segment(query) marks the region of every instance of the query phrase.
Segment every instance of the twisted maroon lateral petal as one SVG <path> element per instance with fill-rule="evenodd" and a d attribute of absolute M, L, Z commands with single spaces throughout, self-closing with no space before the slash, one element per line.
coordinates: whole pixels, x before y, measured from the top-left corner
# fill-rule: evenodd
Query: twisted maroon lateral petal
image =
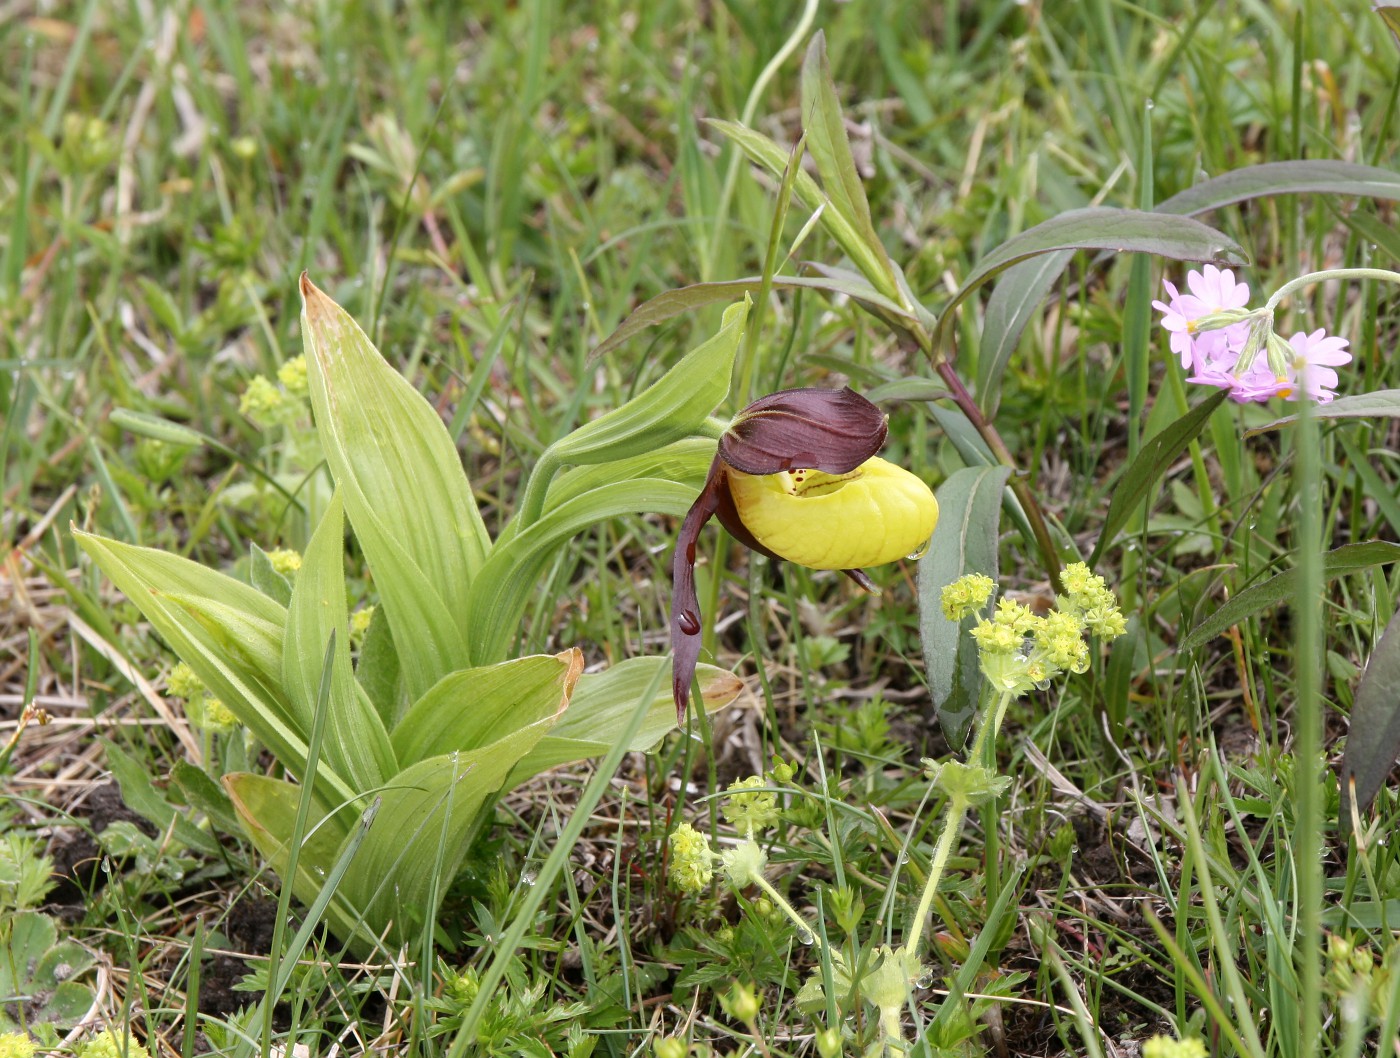
<path fill-rule="evenodd" d="M 884 443 L 888 432 L 885 417 L 873 403 L 846 387 L 840 390 L 806 388 L 781 391 L 761 398 L 744 409 L 719 441 L 719 454 L 726 463 L 745 473 L 757 475 L 772 474 L 804 467 L 834 474 L 848 473 L 876 454 Z"/>
<path fill-rule="evenodd" d="M 701 645 L 701 620 L 694 575 L 696 552 L 700 531 L 718 509 L 721 493 L 726 492 L 724 465 L 718 453 L 711 465 L 703 488 L 682 522 L 673 555 L 673 593 L 670 628 L 673 657 L 673 697 L 676 705 L 678 726 L 684 722 Z"/>

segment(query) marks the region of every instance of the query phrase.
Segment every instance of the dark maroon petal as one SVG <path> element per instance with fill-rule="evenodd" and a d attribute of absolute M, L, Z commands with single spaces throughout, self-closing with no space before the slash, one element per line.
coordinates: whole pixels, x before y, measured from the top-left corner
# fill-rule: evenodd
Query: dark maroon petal
<path fill-rule="evenodd" d="M 883 445 L 888 431 L 885 417 L 875 405 L 847 387 L 840 390 L 794 389 L 767 395 L 746 407 L 719 440 L 719 454 L 728 464 L 747 474 L 770 474 L 801 468 L 810 468 L 833 474 L 849 473 L 874 455 Z"/>
<path fill-rule="evenodd" d="M 717 453 L 702 490 L 686 515 L 678 532 L 676 547 L 673 557 L 673 592 L 670 631 L 673 655 L 673 697 L 676 705 L 678 725 L 684 723 L 694 674 L 701 646 L 701 620 L 694 575 L 696 552 L 700 531 L 717 510 L 721 493 L 727 496 L 723 464 Z"/>

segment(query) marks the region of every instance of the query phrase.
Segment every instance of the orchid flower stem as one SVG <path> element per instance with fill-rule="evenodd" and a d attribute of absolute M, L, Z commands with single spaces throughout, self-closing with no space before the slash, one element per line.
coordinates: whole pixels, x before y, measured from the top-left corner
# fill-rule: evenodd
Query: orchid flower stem
<path fill-rule="evenodd" d="M 1370 268 L 1342 268 L 1309 273 L 1289 281 L 1279 288 L 1267 301 L 1262 311 L 1271 314 L 1282 300 L 1294 291 L 1306 286 L 1329 280 L 1356 279 L 1368 279 L 1385 282 L 1400 283 L 1400 272 Z"/>
<path fill-rule="evenodd" d="M 936 370 L 948 387 L 955 402 L 988 445 L 999 462 L 1014 469 L 1017 464 L 993 425 L 985 419 L 975 401 L 962 383 L 950 361 L 945 360 L 938 364 Z M 1060 579 L 1060 560 L 1043 514 L 1026 480 L 1017 473 L 1010 478 L 1010 486 L 1023 508 L 1054 588 L 1058 592 L 1064 591 Z"/>

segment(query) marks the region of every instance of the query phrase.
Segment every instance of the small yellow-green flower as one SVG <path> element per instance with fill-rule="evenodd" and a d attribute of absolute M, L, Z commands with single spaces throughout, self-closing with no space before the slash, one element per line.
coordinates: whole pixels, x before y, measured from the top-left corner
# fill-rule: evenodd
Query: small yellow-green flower
<path fill-rule="evenodd" d="M 287 400 L 286 395 L 270 379 L 260 375 L 251 379 L 240 399 L 239 411 L 263 428 L 274 425 L 281 420 Z"/>
<path fill-rule="evenodd" d="M 778 818 L 777 800 L 776 793 L 763 789 L 766 781 L 757 775 L 736 781 L 727 788 L 728 796 L 722 810 L 725 819 L 746 835 L 750 837 L 772 825 Z"/>
<path fill-rule="evenodd" d="M 195 727 L 218 734 L 225 734 L 239 727 L 238 719 L 221 700 L 211 695 L 206 694 L 188 701 L 186 710 L 190 721 Z"/>
<path fill-rule="evenodd" d="M 287 361 L 278 370 L 278 378 L 289 394 L 298 398 L 307 396 L 309 391 L 308 372 L 304 354 Z"/>
<path fill-rule="evenodd" d="M 299 570 L 302 564 L 302 557 L 299 552 L 289 549 L 274 549 L 266 554 L 274 570 L 285 577 L 289 577 Z"/>
<path fill-rule="evenodd" d="M 119 1039 L 109 1030 L 105 1030 L 80 1047 L 77 1058 L 151 1058 L 148 1050 L 125 1034 L 123 1039 Z"/>
<path fill-rule="evenodd" d="M 1207 1051 L 1203 1041 L 1195 1037 L 1179 1040 L 1174 1040 L 1165 1036 L 1157 1035 L 1143 1043 L 1142 1054 L 1143 1058 L 1207 1058 Z"/>
<path fill-rule="evenodd" d="M 0 1038 L 0 1058 L 31 1058 L 36 1052 L 37 1047 L 35 1043 L 27 1034 L 19 1033 L 1 1033 Z"/>
<path fill-rule="evenodd" d="M 167 687 L 168 693 L 174 696 L 188 700 L 192 700 L 203 695 L 205 688 L 203 682 L 185 662 L 181 661 L 173 667 L 167 677 Z"/>
<path fill-rule="evenodd" d="M 372 621 L 376 606 L 370 605 L 355 611 L 350 615 L 350 633 L 351 643 L 356 646 L 362 644 Z"/>
<path fill-rule="evenodd" d="M 959 621 L 982 608 L 990 598 L 996 583 L 988 576 L 981 574 L 966 574 L 942 588 L 941 601 L 944 615 L 950 621 Z"/>
<path fill-rule="evenodd" d="M 708 837 L 687 823 L 682 823 L 670 834 L 669 841 L 671 859 L 670 866 L 670 877 L 674 885 L 683 892 L 697 894 L 703 891 L 713 879 L 715 855 L 711 850 Z"/>

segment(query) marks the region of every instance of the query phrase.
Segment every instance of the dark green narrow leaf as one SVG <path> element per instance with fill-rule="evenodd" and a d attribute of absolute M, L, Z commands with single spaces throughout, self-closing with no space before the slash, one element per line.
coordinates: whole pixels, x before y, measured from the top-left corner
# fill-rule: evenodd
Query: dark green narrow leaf
<path fill-rule="evenodd" d="M 1400 418 L 1400 389 L 1389 389 L 1341 397 L 1330 403 L 1317 406 L 1309 412 L 1312 418 L 1336 420 L 1359 418 Z M 1247 437 L 1280 428 L 1297 420 L 1297 415 L 1290 415 L 1245 432 Z"/>
<path fill-rule="evenodd" d="M 1293 598 L 1296 591 L 1298 576 L 1296 569 L 1289 569 L 1236 595 L 1193 629 L 1182 642 L 1179 649 L 1183 652 L 1193 650 L 1229 628 L 1266 609 Z M 1400 545 L 1383 541 L 1368 541 L 1338 548 L 1322 556 L 1324 579 L 1330 580 L 1347 573 L 1357 572 L 1400 560 Z"/>
<path fill-rule="evenodd" d="M 1228 236 L 1189 217 L 1106 207 L 1095 207 L 1064 212 L 1010 239 L 980 260 L 940 315 L 940 329 L 946 329 L 953 315 L 952 310 L 990 278 L 1021 261 L 1056 251 L 1083 249 L 1149 253 L 1176 260 L 1209 261 L 1237 264 L 1248 262 L 1247 252 Z"/>
<path fill-rule="evenodd" d="M 979 349 L 977 395 L 980 407 L 989 419 L 994 417 L 999 402 L 1001 379 L 1028 323 L 1037 308 L 1056 283 L 1074 254 L 1074 250 L 1065 250 L 1033 258 L 1008 268 L 1001 276 L 988 299 Z"/>
<path fill-rule="evenodd" d="M 113 743 L 104 741 L 104 747 L 109 766 L 120 788 L 123 802 L 133 811 L 162 831 L 171 831 L 176 839 L 189 848 L 209 855 L 222 856 L 222 849 L 217 839 L 210 833 L 197 827 L 181 812 L 177 810 L 153 784 L 147 767 Z"/>
<path fill-rule="evenodd" d="M 1303 193 L 1326 193 L 1385 199 L 1400 199 L 1400 174 L 1381 168 L 1333 160 L 1296 160 L 1260 164 L 1232 171 L 1202 182 L 1158 204 L 1155 212 L 1180 215 L 1197 214 L 1258 197 Z"/>
<path fill-rule="evenodd" d="M 399 661 L 385 610 L 381 607 L 376 607 L 360 648 L 356 672 L 356 678 L 379 714 L 386 728 L 392 732 L 401 712 L 407 709 L 407 699 L 399 690 Z"/>
<path fill-rule="evenodd" d="M 1354 781 L 1357 805 L 1362 812 L 1366 811 L 1390 773 L 1400 752 L 1400 611 L 1396 612 L 1377 643 L 1356 691 L 1341 769 L 1344 814 L 1349 813 L 1350 799 L 1347 792 L 1349 781 Z"/>
<path fill-rule="evenodd" d="M 1136 459 L 1130 464 L 1115 488 L 1100 536 L 1089 561 L 1091 567 L 1096 564 L 1114 538 L 1161 476 L 1205 427 L 1211 415 L 1227 396 L 1226 391 L 1219 390 L 1144 444 Z"/>
<path fill-rule="evenodd" d="M 920 560 L 918 581 L 921 640 L 931 694 L 940 724 L 951 745 L 961 747 L 976 711 L 982 679 L 978 666 L 976 644 L 958 622 L 951 622 L 942 614 L 941 589 L 967 573 L 982 573 L 996 580 L 998 569 L 998 538 L 1002 495 L 1012 470 L 1008 466 L 996 466 L 958 470 L 938 488 L 939 520 L 925 556 Z"/>

